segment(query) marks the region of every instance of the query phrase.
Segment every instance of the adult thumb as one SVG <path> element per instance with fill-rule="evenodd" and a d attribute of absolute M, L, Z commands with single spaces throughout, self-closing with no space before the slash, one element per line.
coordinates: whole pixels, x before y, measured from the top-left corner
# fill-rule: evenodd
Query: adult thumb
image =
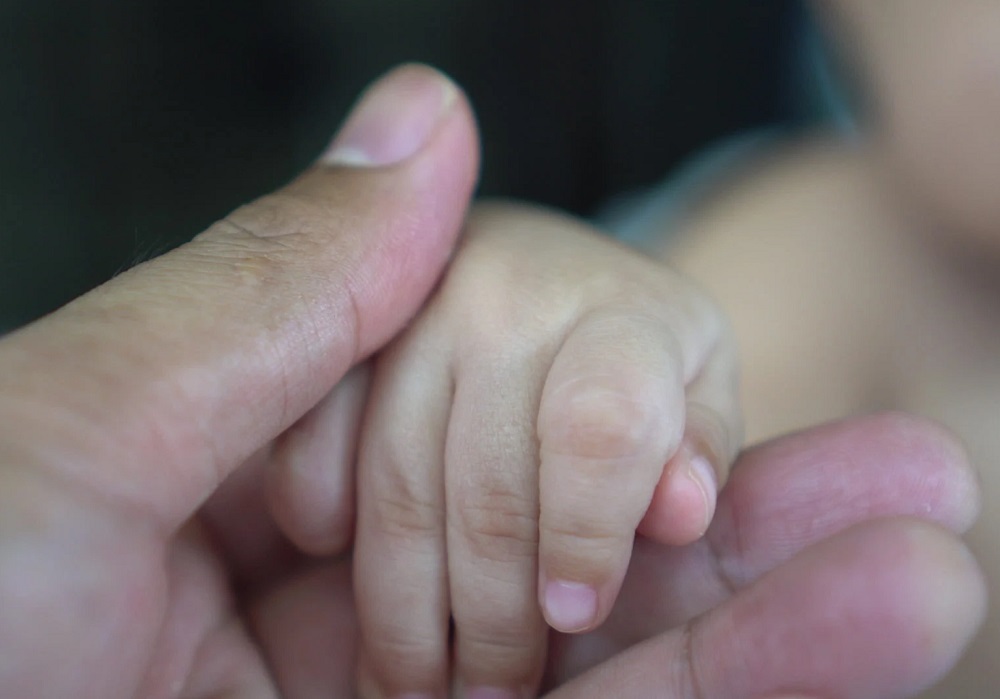
<path fill-rule="evenodd" d="M 417 310 L 439 276 L 451 252 L 477 178 L 478 144 L 472 112 L 458 88 L 440 73 L 422 66 L 404 66 L 389 73 L 366 91 L 322 159 L 288 186 L 235 211 L 186 245 L 126 272 L 52 315 L 0 341 L 0 416 L 22 447 L 14 460 L 50 470 L 114 499 L 144 508 L 168 527 L 180 526 L 235 466 L 302 415 L 335 385 L 349 368 L 389 340 Z"/>

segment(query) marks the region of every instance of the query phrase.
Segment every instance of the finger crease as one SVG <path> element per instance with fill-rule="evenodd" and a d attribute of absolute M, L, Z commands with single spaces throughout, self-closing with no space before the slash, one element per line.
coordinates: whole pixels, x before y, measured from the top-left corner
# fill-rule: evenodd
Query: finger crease
<path fill-rule="evenodd" d="M 726 568 L 715 542 L 711 536 L 704 536 L 703 540 L 707 549 L 712 570 L 716 579 L 730 597 L 736 594 L 739 588 Z M 734 522 L 734 533 L 737 543 L 737 550 L 742 550 L 740 541 L 739 526 Z"/>
<path fill-rule="evenodd" d="M 693 645 L 694 635 L 694 620 L 690 620 L 684 624 L 682 630 L 681 651 L 683 655 L 683 662 L 689 681 L 692 699 L 704 699 L 705 696 L 702 689 L 694 659 Z"/>

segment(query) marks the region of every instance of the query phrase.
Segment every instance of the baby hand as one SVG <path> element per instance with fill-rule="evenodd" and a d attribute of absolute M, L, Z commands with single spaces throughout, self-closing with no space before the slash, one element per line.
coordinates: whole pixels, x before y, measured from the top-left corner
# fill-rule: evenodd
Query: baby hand
<path fill-rule="evenodd" d="M 407 332 L 377 359 L 359 453 L 355 584 L 364 648 L 359 683 L 364 697 L 447 697 L 451 675 L 462 696 L 478 699 L 534 696 L 544 667 L 548 625 L 560 632 L 588 632 L 608 617 L 626 572 L 636 530 L 667 544 L 686 544 L 703 534 L 714 511 L 716 494 L 741 443 L 734 347 L 724 317 L 704 295 L 666 266 L 594 233 L 572 219 L 524 206 L 481 205 L 470 220 L 468 233 L 439 290 Z"/>

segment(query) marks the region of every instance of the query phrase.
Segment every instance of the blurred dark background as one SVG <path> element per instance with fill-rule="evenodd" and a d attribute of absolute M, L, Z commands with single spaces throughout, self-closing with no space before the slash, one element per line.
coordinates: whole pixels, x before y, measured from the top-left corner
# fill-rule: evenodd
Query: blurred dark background
<path fill-rule="evenodd" d="M 239 4 L 198 0 L 69 1 L 65 0 L 0 0 L 0 331 L 47 312 L 133 263 L 183 242 L 234 207 L 286 181 L 320 152 L 358 91 L 381 72 L 404 60 L 428 61 L 453 75 L 469 91 L 485 136 L 482 193 L 526 197 L 587 215 L 610 195 L 655 182 L 685 158 L 716 139 L 761 125 L 793 124 L 806 116 L 792 95 L 795 40 L 805 12 L 794 2 L 783 0 L 360 0 L 243 0 Z"/>

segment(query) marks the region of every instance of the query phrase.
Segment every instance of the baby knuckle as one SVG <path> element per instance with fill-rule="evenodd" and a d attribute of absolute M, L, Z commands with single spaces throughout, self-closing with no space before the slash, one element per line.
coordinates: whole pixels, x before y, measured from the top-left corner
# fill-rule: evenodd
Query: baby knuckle
<path fill-rule="evenodd" d="M 601 460 L 632 458 L 646 452 L 662 415 L 661 405 L 633 390 L 581 383 L 578 389 L 565 392 L 561 397 L 561 413 L 547 415 L 554 424 L 554 428 L 540 435 L 543 450 L 586 459 Z"/>
<path fill-rule="evenodd" d="M 443 508 L 437 503 L 407 489 L 385 489 L 376 493 L 372 501 L 372 513 L 375 525 L 381 532 L 389 536 L 403 538 L 435 534 L 441 529 L 444 518 Z"/>
<path fill-rule="evenodd" d="M 665 297 L 671 302 L 663 305 L 662 312 L 668 326 L 675 328 L 697 328 L 708 344 L 712 345 L 732 335 L 728 324 L 728 317 L 715 297 L 684 277 L 677 277 L 665 290 Z"/>
<path fill-rule="evenodd" d="M 492 560 L 516 560 L 536 555 L 538 537 L 536 506 L 515 495 L 503 495 L 493 494 L 468 501 L 459 507 L 459 524 L 474 556 Z"/>
<path fill-rule="evenodd" d="M 507 633 L 499 633 L 488 625 L 479 633 L 469 630 L 461 631 L 460 644 L 463 665 L 473 665 L 484 668 L 489 668 L 492 674 L 504 677 L 509 680 L 528 679 L 538 658 L 539 644 L 526 636 L 523 628 L 513 629 Z"/>
<path fill-rule="evenodd" d="M 590 562 L 607 560 L 613 557 L 625 546 L 630 546 L 634 531 L 623 532 L 618 528 L 586 518 L 572 519 L 559 518 L 543 523 L 542 535 L 545 539 L 547 549 L 560 552 L 562 558 Z"/>
<path fill-rule="evenodd" d="M 444 660 L 439 657 L 438 644 L 434 638 L 395 626 L 383 625 L 377 632 L 369 635 L 365 640 L 366 650 L 371 657 L 379 659 L 382 667 L 391 668 L 394 674 L 412 679 L 427 673 Z"/>
<path fill-rule="evenodd" d="M 523 587 L 517 585 L 511 580 L 484 576 L 478 580 L 475 587 L 464 591 L 459 599 L 453 599 L 455 619 L 458 631 L 462 636 L 462 645 L 479 640 L 488 645 L 494 643 L 502 647 L 512 647 L 524 643 L 529 633 L 541 631 L 536 619 L 540 619 L 533 586 Z"/>

